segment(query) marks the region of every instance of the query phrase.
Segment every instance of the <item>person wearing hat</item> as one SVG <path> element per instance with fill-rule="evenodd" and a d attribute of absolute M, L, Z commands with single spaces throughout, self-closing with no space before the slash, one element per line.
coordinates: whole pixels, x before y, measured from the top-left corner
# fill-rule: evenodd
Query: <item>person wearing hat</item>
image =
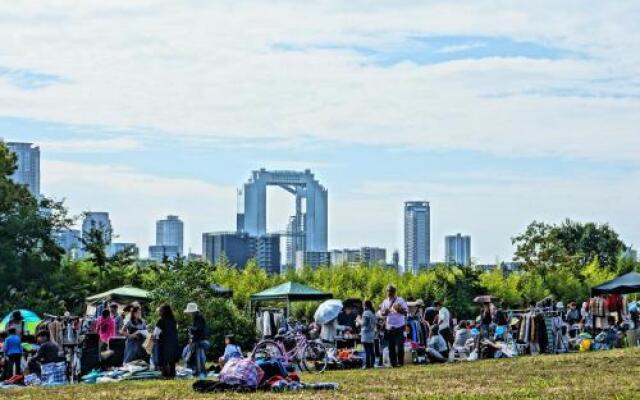
<path fill-rule="evenodd" d="M 192 349 L 192 354 L 195 354 L 195 362 L 194 375 L 202 378 L 206 377 L 206 352 L 210 346 L 208 339 L 209 335 L 208 327 L 204 318 L 199 311 L 198 305 L 195 303 L 188 303 L 184 313 L 192 316 L 192 324 L 189 331 Z"/>
<path fill-rule="evenodd" d="M 396 287 L 390 283 L 387 288 L 387 297 L 383 302 L 380 309 L 380 315 L 385 318 L 385 337 L 388 343 L 390 363 L 394 367 L 400 367 L 404 365 L 404 333 L 406 322 L 406 316 L 408 313 L 408 306 L 404 299 L 398 296 Z"/>

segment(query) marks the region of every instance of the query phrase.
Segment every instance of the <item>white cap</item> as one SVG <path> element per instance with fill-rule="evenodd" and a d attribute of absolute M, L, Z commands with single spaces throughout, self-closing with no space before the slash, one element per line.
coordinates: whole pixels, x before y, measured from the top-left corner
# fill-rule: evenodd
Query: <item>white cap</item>
<path fill-rule="evenodd" d="M 184 311 L 184 313 L 190 314 L 191 313 L 195 313 L 199 311 L 196 303 L 188 303 L 186 308 Z"/>

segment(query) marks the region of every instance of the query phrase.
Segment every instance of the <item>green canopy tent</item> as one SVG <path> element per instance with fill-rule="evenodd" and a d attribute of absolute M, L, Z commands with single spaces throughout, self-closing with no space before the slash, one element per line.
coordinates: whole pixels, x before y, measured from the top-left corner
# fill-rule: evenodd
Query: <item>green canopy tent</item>
<path fill-rule="evenodd" d="M 87 315 L 91 315 L 95 314 L 96 306 L 106 302 L 113 302 L 117 303 L 122 307 L 136 301 L 144 305 L 151 300 L 150 292 L 146 290 L 129 286 L 125 286 L 117 288 L 105 292 L 90 296 L 86 298 L 87 310 Z"/>
<path fill-rule="evenodd" d="M 280 285 L 270 288 L 258 293 L 251 295 L 251 310 L 253 310 L 255 305 L 262 302 L 282 302 L 286 304 L 285 312 L 287 317 L 289 315 L 290 303 L 292 302 L 307 301 L 316 301 L 329 299 L 333 298 L 333 295 L 299 283 L 293 282 L 287 282 Z"/>

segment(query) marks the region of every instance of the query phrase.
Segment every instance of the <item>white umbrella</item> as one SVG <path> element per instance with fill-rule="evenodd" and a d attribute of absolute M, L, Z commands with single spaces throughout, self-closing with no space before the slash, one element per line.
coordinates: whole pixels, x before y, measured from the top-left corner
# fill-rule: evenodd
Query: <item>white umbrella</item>
<path fill-rule="evenodd" d="M 323 325 L 332 321 L 336 319 L 342 310 L 343 309 L 343 305 L 341 301 L 336 299 L 332 299 L 324 302 L 320 304 L 314 315 L 314 319 L 317 324 Z"/>

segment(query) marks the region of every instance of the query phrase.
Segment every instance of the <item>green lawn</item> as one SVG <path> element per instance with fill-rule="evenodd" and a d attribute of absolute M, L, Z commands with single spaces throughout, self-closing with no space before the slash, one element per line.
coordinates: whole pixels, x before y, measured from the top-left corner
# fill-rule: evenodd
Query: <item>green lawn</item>
<path fill-rule="evenodd" d="M 621 399 L 640 398 L 640 348 L 593 353 L 552 356 L 524 357 L 512 360 L 493 360 L 470 363 L 457 363 L 444 365 L 412 366 L 396 370 L 387 369 L 366 371 L 359 370 L 330 372 L 316 376 L 304 375 L 304 381 L 333 381 L 341 384 L 338 392 L 313 392 L 241 394 L 196 394 L 191 389 L 191 381 L 178 381 L 166 382 L 156 381 L 70 386 L 62 388 L 38 389 L 26 389 L 0 392 L 0 398 L 9 398 L 17 400 L 46 399 L 92 400 L 193 399 L 249 398 L 268 399 L 282 398 L 319 400 L 324 399 L 442 399 L 446 398 L 467 399 L 591 399 L 612 398 Z"/>

